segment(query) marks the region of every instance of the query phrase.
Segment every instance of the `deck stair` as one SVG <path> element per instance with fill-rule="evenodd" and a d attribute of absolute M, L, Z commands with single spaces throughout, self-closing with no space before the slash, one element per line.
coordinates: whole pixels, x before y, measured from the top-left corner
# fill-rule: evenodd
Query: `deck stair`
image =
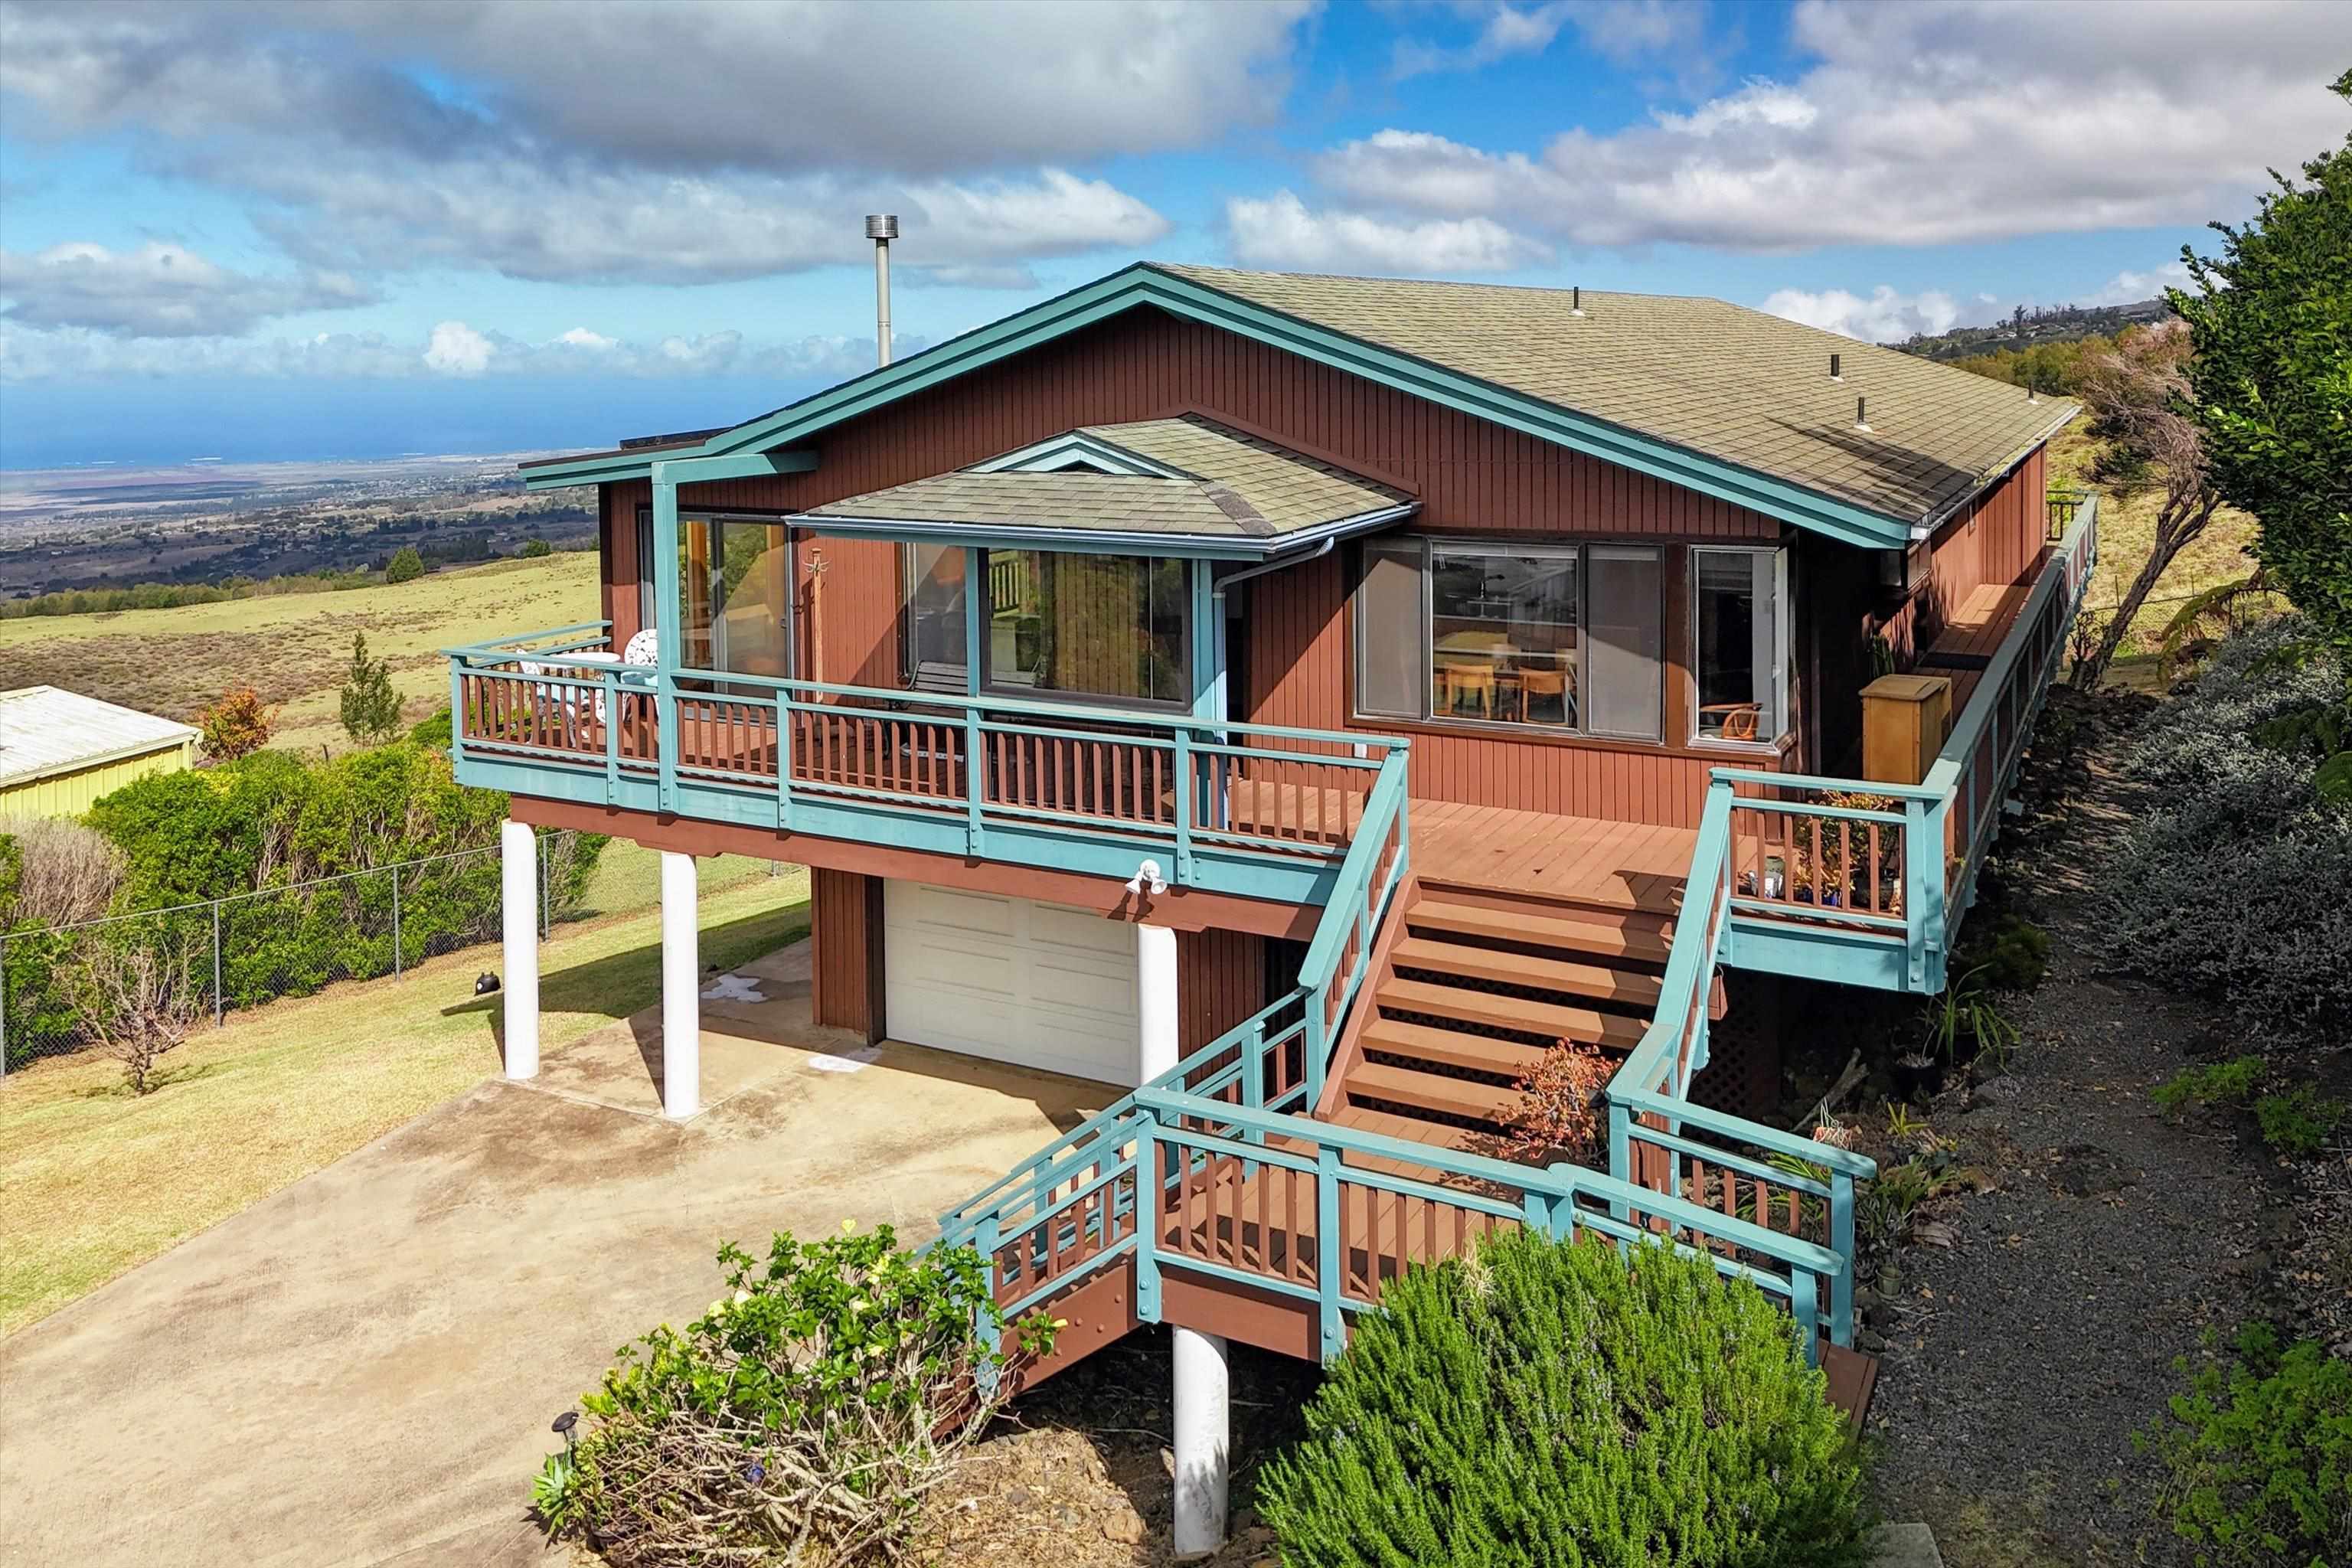
<path fill-rule="evenodd" d="M 1502 1133 L 1519 1099 L 1516 1082 L 1560 1040 L 1591 1044 L 1620 1059 L 1634 1047 L 1656 1009 L 1670 942 L 1669 914 L 1432 884 L 1414 889 L 1394 939 L 1385 945 L 1367 1000 L 1345 1041 L 1323 1114 L 1336 1121 L 1453 1148 L 1490 1146 Z"/>

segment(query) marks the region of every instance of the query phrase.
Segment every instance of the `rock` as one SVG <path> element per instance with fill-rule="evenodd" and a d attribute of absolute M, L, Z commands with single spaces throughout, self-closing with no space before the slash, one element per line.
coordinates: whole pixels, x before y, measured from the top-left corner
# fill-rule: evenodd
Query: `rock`
<path fill-rule="evenodd" d="M 2058 1148 L 2049 1156 L 2048 1173 L 2050 1182 L 2059 1192 L 2074 1196 L 2095 1196 L 2112 1194 L 2138 1182 L 2140 1173 L 2113 1153 L 2088 1143 L 2075 1143 Z"/>
<path fill-rule="evenodd" d="M 1929 1526 L 1924 1523 L 1882 1525 L 1873 1531 L 1869 1541 L 1872 1568 L 1943 1568 L 1943 1561 Z"/>
<path fill-rule="evenodd" d="M 2013 1076 L 2000 1075 L 1988 1079 L 1975 1086 L 1968 1096 L 1967 1108 L 1971 1111 L 1994 1109 L 2016 1100 L 2022 1092 L 2022 1086 Z"/>
<path fill-rule="evenodd" d="M 1130 1509 L 1106 1518 L 1100 1526 L 1105 1538 L 1113 1542 L 1124 1544 L 1139 1544 L 1145 1538 L 1145 1526 L 1142 1519 Z"/>
<path fill-rule="evenodd" d="M 1882 1300 L 1874 1300 L 1863 1310 L 1863 1320 L 1867 1328 L 1883 1331 L 1895 1321 L 1895 1311 L 1889 1304 Z"/>
<path fill-rule="evenodd" d="M 1856 1333 L 1856 1348 L 1864 1353 L 1875 1355 L 1885 1353 L 1888 1347 L 1888 1342 L 1884 1335 L 1866 1328 Z"/>
<path fill-rule="evenodd" d="M 1013 1509 L 1024 1509 L 1030 1506 L 1034 1500 L 1033 1494 L 1025 1487 L 1014 1487 L 1004 1495 L 1003 1501 L 1006 1506 Z"/>

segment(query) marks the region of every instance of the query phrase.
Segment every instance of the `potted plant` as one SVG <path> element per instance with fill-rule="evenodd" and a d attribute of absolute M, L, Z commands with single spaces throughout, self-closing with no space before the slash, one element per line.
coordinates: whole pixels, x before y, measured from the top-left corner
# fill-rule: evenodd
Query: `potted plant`
<path fill-rule="evenodd" d="M 1924 1049 L 1914 1049 L 1897 1057 L 1893 1065 L 1894 1082 L 1898 1096 L 1905 1100 L 1918 1099 L 1924 1094 L 1929 1096 L 1940 1091 L 1944 1080 L 1946 1065 L 1942 1058 Z"/>

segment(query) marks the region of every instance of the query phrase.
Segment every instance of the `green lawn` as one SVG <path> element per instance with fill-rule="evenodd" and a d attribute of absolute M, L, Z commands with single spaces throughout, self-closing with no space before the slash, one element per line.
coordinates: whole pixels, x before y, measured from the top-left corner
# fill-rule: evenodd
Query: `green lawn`
<path fill-rule="evenodd" d="M 43 1063 L 0 1081 L 0 1335 L 21 1328 L 499 1071 L 491 1006 L 472 997 L 473 977 L 495 963 L 495 949 L 476 948 L 427 962 L 401 978 L 356 983 L 235 1016 L 164 1058 L 160 1088 L 142 1100 L 123 1087 L 117 1063 L 89 1055 Z M 541 951 L 542 1047 L 553 1047 L 656 1003 L 659 994 L 658 910 L 562 928 Z M 730 968 L 807 932 L 807 872 L 794 866 L 772 878 L 762 861 L 703 866 L 703 962 Z M 635 888 L 636 846 L 617 844 L 598 874 L 614 890 Z"/>

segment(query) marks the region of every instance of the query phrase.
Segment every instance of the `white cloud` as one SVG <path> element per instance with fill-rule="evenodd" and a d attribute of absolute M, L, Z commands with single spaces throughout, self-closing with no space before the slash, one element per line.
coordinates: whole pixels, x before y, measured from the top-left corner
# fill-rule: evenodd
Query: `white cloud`
<path fill-rule="evenodd" d="M 1483 23 L 1475 37 L 1462 46 L 1445 47 L 1417 37 L 1401 38 L 1393 45 L 1391 76 L 1400 79 L 1436 71 L 1475 69 L 1519 54 L 1539 54 L 1549 47 L 1562 30 L 1572 24 L 1583 41 L 1616 63 L 1628 64 L 1644 56 L 1696 43 L 1705 16 L 1702 6 L 1660 0 L 1552 0 L 1525 7 L 1496 0 L 1492 4 L 1455 7 L 1478 16 Z"/>
<path fill-rule="evenodd" d="M 428 368 L 440 373 L 467 376 L 478 375 L 487 370 L 495 350 L 491 341 L 462 321 L 441 321 L 433 329 L 422 359 Z"/>
<path fill-rule="evenodd" d="M 2094 292 L 2078 302 L 2087 305 L 2101 306 L 2129 304 L 2160 297 L 2168 288 L 2191 289 L 2191 278 L 2187 265 L 2177 258 L 2148 271 L 2121 270 Z"/>
<path fill-rule="evenodd" d="M 1245 264 L 1310 270 L 1410 275 L 1507 270 L 1549 259 L 1549 250 L 1486 217 L 1434 218 L 1396 224 L 1347 211 L 1311 212 L 1295 194 L 1285 189 L 1265 199 L 1234 198 L 1226 203 L 1225 218 L 1234 256 Z"/>
<path fill-rule="evenodd" d="M 1790 80 L 1752 80 L 1694 106 L 1610 132 L 1567 127 L 1537 152 L 1483 148 L 1399 127 L 1332 148 L 1311 165 L 1335 204 L 1390 223 L 1487 216 L 1556 243 L 1618 247 L 1666 241 L 1772 252 L 1843 244 L 1948 245 L 2042 233 L 2187 224 L 2242 213 L 2270 166 L 2290 166 L 2344 136 L 2344 105 L 2326 89 L 2343 42 L 2341 7 L 2282 0 L 2092 6 L 2016 6 L 1991 0 L 1917 0 L 1900 5 L 1803 1 L 1791 20 L 1794 45 L 1818 63 Z"/>
<path fill-rule="evenodd" d="M 0 313 L 25 325 L 44 328 L 74 326 L 133 336 L 183 336 L 244 332 L 268 318 L 305 310 L 343 308 L 371 303 L 374 295 L 347 275 L 318 271 L 293 278 L 264 278 L 221 267 L 182 246 L 152 240 L 133 250 L 116 251 L 94 243 L 65 243 L 29 255 L 0 249 Z"/>
<path fill-rule="evenodd" d="M 570 329 L 557 337 L 556 342 L 596 351 L 608 350 L 617 345 L 617 340 L 594 331 L 588 328 L 582 326 Z"/>
<path fill-rule="evenodd" d="M 1901 342 L 1916 333 L 1935 336 L 1958 323 L 1962 312 L 1952 296 L 1934 289 L 1907 296 L 1886 285 L 1879 285 L 1867 299 L 1836 288 L 1817 292 L 1793 289 L 1777 289 L 1760 306 L 1766 312 L 1862 341 L 1881 343 Z"/>
<path fill-rule="evenodd" d="M 299 339 L 223 336 L 131 339 L 79 327 L 34 331 L 0 317 L 0 383 L 183 376 L 373 380 L 442 376 L 600 376 L 689 379 L 729 374 L 793 383 L 831 383 L 871 369 L 876 358 L 873 339 L 826 335 L 758 343 L 731 330 L 640 343 L 572 331 L 539 344 L 460 321 L 441 321 L 422 340 L 397 341 L 379 333 L 317 333 Z M 924 339 L 900 334 L 897 345 L 902 355 L 924 347 Z"/>

